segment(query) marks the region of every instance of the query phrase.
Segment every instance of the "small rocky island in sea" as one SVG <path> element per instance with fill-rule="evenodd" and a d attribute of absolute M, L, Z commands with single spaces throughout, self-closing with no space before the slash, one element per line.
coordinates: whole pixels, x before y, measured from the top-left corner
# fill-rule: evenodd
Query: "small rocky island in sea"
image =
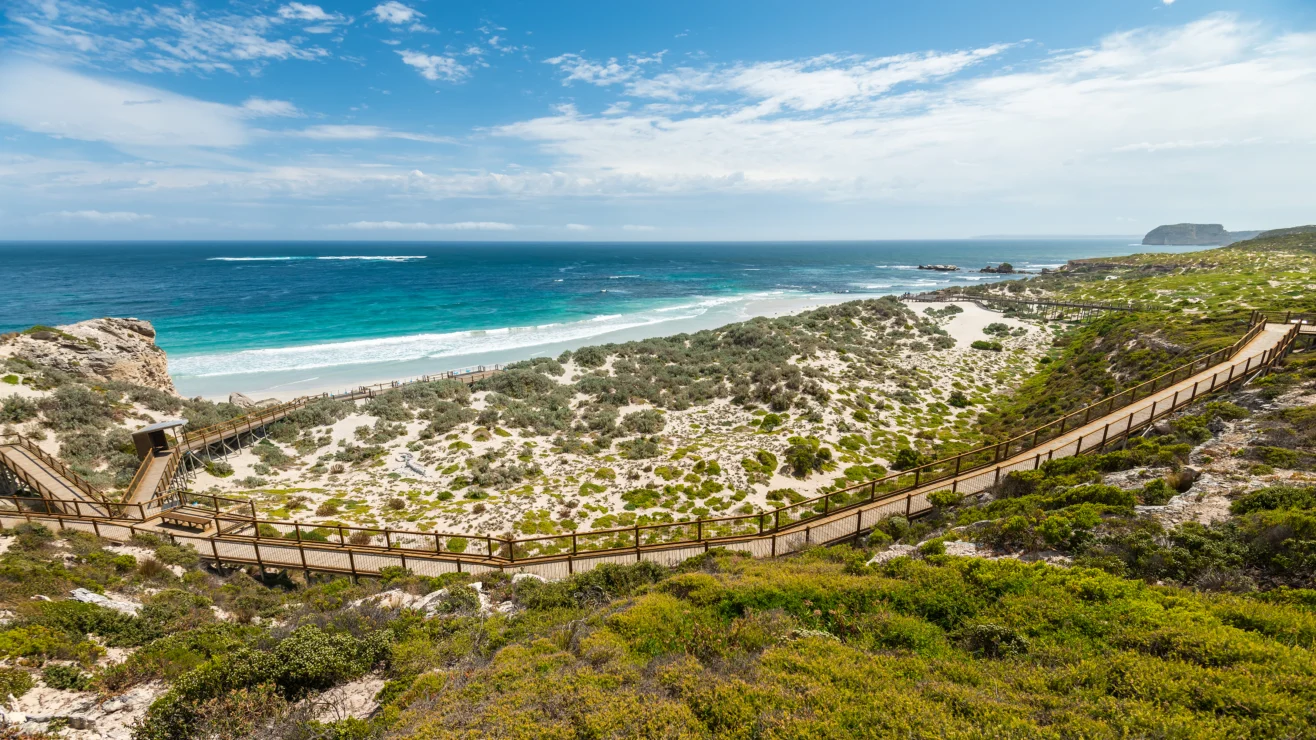
<path fill-rule="evenodd" d="M 952 272 L 959 271 L 959 267 L 955 265 L 943 264 L 937 264 L 935 265 L 919 265 L 916 269 L 944 272 Z"/>

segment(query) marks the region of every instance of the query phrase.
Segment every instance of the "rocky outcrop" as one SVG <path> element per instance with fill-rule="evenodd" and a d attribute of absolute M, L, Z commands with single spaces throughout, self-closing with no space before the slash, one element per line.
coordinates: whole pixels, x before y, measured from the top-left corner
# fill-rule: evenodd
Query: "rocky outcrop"
<path fill-rule="evenodd" d="M 277 399 L 266 399 L 259 401 L 254 400 L 244 394 L 237 392 L 232 392 L 229 397 L 229 403 L 244 409 L 259 409 L 277 405 L 280 403 Z"/>
<path fill-rule="evenodd" d="M 1262 232 L 1256 231 L 1230 232 L 1225 230 L 1222 224 L 1202 224 L 1182 223 L 1178 224 L 1158 226 L 1146 235 L 1142 241 L 1142 245 L 1215 246 L 1222 246 L 1238 241 L 1253 238 Z"/>
<path fill-rule="evenodd" d="M 172 393 L 177 393 L 168 372 L 166 353 L 154 343 L 156 333 L 150 322 L 132 318 L 102 318 L 56 327 L 37 326 L 19 334 L 8 335 L 3 347 L 4 353 L 92 380 L 111 380 L 124 381 Z"/>

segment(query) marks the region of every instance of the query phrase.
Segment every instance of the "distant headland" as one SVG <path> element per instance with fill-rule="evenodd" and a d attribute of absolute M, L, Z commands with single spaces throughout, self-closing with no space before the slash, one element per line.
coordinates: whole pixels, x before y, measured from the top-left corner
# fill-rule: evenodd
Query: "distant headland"
<path fill-rule="evenodd" d="M 1161 225 L 1149 232 L 1142 240 L 1142 245 L 1211 246 L 1221 246 L 1257 237 L 1261 230 L 1232 232 L 1225 230 L 1222 224 L 1203 224 L 1181 223 L 1172 225 Z"/>

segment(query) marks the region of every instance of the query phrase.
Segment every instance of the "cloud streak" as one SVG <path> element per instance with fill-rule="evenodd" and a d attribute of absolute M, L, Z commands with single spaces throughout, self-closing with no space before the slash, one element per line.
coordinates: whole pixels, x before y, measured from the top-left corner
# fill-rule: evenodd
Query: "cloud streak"
<path fill-rule="evenodd" d="M 499 222 L 469 221 L 449 223 L 439 223 L 384 221 L 359 221 L 343 224 L 331 225 L 327 227 L 331 229 L 401 231 L 511 231 L 518 229 L 516 225 Z"/>

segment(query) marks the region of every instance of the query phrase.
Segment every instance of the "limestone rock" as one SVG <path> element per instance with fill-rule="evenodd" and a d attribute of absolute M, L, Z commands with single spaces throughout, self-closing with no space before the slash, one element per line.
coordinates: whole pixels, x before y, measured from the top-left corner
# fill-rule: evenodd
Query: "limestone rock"
<path fill-rule="evenodd" d="M 71 597 L 77 601 L 94 604 L 130 615 L 135 615 L 143 607 L 140 603 L 124 600 L 116 600 L 83 588 L 77 588 L 71 593 Z"/>
<path fill-rule="evenodd" d="M 916 551 L 915 546 L 900 544 L 891 545 L 887 550 L 875 554 L 868 562 L 869 565 L 883 563 L 900 557 L 913 556 Z"/>
<path fill-rule="evenodd" d="M 254 400 L 242 393 L 238 392 L 234 392 L 229 395 L 229 403 L 244 409 L 258 409 L 280 404 L 277 399 L 266 399 L 258 401 Z"/>
<path fill-rule="evenodd" d="M 945 551 L 947 555 L 975 557 L 979 556 L 977 544 L 971 542 L 957 541 L 948 541 L 944 543 Z"/>
<path fill-rule="evenodd" d="M 106 381 L 113 380 L 124 381 L 176 394 L 168 369 L 166 353 L 154 343 L 156 333 L 150 322 L 132 318 L 101 318 L 9 336 L 6 344 L 7 354 L 88 379 Z"/>

